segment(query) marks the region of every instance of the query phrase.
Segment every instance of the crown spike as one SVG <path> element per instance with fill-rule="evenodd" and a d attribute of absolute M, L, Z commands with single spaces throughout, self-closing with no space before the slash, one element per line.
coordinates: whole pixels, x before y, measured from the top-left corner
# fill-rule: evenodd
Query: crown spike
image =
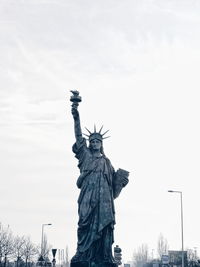
<path fill-rule="evenodd" d="M 85 129 L 89 132 L 90 136 L 92 134 L 90 130 L 88 130 L 85 126 Z"/>
<path fill-rule="evenodd" d="M 104 136 L 109 130 L 106 131 L 106 132 L 101 135 Z"/>
<path fill-rule="evenodd" d="M 96 133 L 96 125 L 94 123 L 94 133 Z"/>
<path fill-rule="evenodd" d="M 108 137 L 104 137 L 103 140 L 111 137 L 112 136 L 106 136 Z"/>
<path fill-rule="evenodd" d="M 99 131 L 99 133 L 100 135 L 103 127 L 103 124 Z"/>

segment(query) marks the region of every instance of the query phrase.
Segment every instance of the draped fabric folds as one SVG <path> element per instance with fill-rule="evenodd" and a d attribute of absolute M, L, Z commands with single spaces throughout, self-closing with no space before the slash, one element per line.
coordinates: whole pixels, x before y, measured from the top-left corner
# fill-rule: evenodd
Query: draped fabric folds
<path fill-rule="evenodd" d="M 78 166 L 80 170 L 80 175 L 77 181 L 77 185 L 80 190 L 80 194 L 78 200 L 78 212 L 79 218 L 77 236 L 78 234 L 77 251 L 71 261 L 97 260 L 102 261 L 113 262 L 112 251 L 113 237 L 113 233 L 115 221 L 115 216 L 113 192 L 113 181 L 115 176 L 115 172 L 108 158 L 103 155 L 99 157 L 94 157 L 86 144 L 86 140 L 84 138 L 80 144 L 75 143 L 72 149 L 79 161 Z"/>

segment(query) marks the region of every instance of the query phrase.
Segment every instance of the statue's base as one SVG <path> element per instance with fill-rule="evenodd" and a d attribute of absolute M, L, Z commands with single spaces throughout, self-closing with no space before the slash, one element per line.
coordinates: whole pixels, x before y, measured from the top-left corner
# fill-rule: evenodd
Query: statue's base
<path fill-rule="evenodd" d="M 90 262 L 84 261 L 80 261 L 82 262 L 71 262 L 70 267 L 117 267 L 119 266 L 115 263 L 105 263 L 107 262 L 101 263 Z"/>

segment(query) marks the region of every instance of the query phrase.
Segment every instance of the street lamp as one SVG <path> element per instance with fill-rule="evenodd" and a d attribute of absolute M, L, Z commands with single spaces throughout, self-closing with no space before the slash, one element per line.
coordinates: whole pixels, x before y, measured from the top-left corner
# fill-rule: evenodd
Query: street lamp
<path fill-rule="evenodd" d="M 180 194 L 181 208 L 181 231 L 182 247 L 182 267 L 184 267 L 184 244 L 183 239 L 184 241 L 183 236 L 183 206 L 182 195 L 182 191 L 178 191 L 168 190 L 169 193 L 178 193 Z"/>
<path fill-rule="evenodd" d="M 41 257 L 43 257 L 42 253 L 43 255 L 43 244 L 44 236 L 43 238 L 44 234 L 44 226 L 49 226 L 53 224 L 49 223 L 47 224 L 42 224 L 42 231 L 41 244 Z"/>

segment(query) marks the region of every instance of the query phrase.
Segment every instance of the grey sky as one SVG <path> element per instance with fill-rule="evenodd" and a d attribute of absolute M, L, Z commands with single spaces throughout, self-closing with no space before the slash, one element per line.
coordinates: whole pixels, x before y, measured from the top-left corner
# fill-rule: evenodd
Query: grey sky
<path fill-rule="evenodd" d="M 78 190 L 75 185 L 78 174 L 77 163 L 71 151 L 71 147 L 74 141 L 73 130 L 73 123 L 70 112 L 69 89 L 79 89 L 83 99 L 80 108 L 82 125 L 92 129 L 94 122 L 99 128 L 103 123 L 106 129 L 110 129 L 111 138 L 106 140 L 104 144 L 106 154 L 111 160 L 115 168 L 125 168 L 131 172 L 130 183 L 116 202 L 117 218 L 115 241 L 122 247 L 125 258 L 130 259 L 134 249 L 143 242 L 149 243 L 149 249 L 156 249 L 157 239 L 160 232 L 167 238 L 171 249 L 180 249 L 180 233 L 179 200 L 178 195 L 167 194 L 167 189 L 182 190 L 184 194 L 184 220 L 185 246 L 196 247 L 200 243 L 199 231 L 200 217 L 198 213 L 200 172 L 199 168 L 200 150 L 199 108 L 200 28 L 200 1 L 156 0 L 108 1 L 30 0 L 0 0 L 0 67 L 1 79 L 0 102 L 0 143 L 1 171 L 0 206 L 2 223 L 9 224 L 16 234 L 31 234 L 33 241 L 40 242 L 41 224 L 50 222 L 54 224 L 46 230 L 50 241 L 54 247 L 63 248 L 68 245 L 72 256 L 76 245 L 77 205 Z"/>

